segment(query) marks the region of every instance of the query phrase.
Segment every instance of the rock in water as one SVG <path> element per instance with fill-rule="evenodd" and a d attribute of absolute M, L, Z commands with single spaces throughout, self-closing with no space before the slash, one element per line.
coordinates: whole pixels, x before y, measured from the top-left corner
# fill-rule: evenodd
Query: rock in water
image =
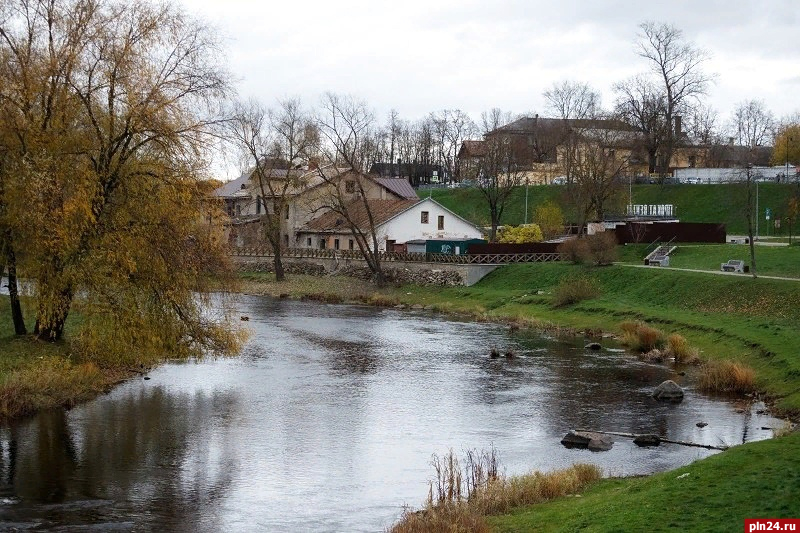
<path fill-rule="evenodd" d="M 644 447 L 655 446 L 659 446 L 661 441 L 660 437 L 658 435 L 648 434 L 640 435 L 636 436 L 633 441 L 637 446 Z"/>
<path fill-rule="evenodd" d="M 667 380 L 662 383 L 653 391 L 652 396 L 655 400 L 674 402 L 681 402 L 684 396 L 683 389 L 672 380 Z"/>
<path fill-rule="evenodd" d="M 593 432 L 575 431 L 571 431 L 561 440 L 561 444 L 568 448 L 575 448 L 588 449 L 592 451 L 607 451 L 611 449 L 613 445 L 613 441 L 609 436 Z"/>
<path fill-rule="evenodd" d="M 586 345 L 585 344 L 585 349 L 589 350 L 600 351 L 602 347 L 600 343 L 596 342 L 592 342 Z"/>

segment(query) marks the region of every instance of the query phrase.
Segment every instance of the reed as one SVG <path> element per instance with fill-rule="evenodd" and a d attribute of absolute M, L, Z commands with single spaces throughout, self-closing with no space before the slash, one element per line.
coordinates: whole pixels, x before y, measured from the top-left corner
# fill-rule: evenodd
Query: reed
<path fill-rule="evenodd" d="M 623 332 L 622 343 L 634 351 L 642 353 L 650 352 L 655 349 L 661 349 L 665 346 L 666 340 L 664 333 L 657 329 L 649 326 L 642 322 L 623 322 L 620 326 Z"/>
<path fill-rule="evenodd" d="M 744 394 L 752 392 L 756 390 L 755 379 L 755 371 L 751 368 L 741 363 L 730 361 L 709 361 L 702 367 L 699 379 L 699 386 L 703 391 L 710 392 L 720 392 Z"/>
<path fill-rule="evenodd" d="M 489 515 L 502 513 L 518 506 L 544 502 L 578 492 L 591 483 L 601 478 L 601 470 L 594 465 L 578 464 L 566 469 L 548 473 L 537 472 L 508 478 L 500 473 L 500 462 L 496 451 L 493 447 L 488 450 L 469 450 L 465 454 L 463 471 L 460 462 L 452 450 L 442 457 L 434 455 L 431 464 L 436 475 L 429 485 L 429 492 L 425 508 L 419 511 L 406 509 L 398 523 L 390 530 L 394 533 L 402 533 L 440 531 L 450 532 L 473 531 L 489 531 L 484 518 Z"/>

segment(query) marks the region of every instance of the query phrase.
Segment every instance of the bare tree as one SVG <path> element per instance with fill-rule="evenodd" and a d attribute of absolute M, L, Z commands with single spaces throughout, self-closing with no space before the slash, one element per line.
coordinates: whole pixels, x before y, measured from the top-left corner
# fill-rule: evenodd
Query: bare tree
<path fill-rule="evenodd" d="M 587 83 L 569 80 L 558 83 L 554 83 L 552 87 L 543 93 L 548 103 L 547 110 L 559 118 L 566 119 L 582 119 L 591 118 L 597 115 L 600 109 L 600 94 L 592 88 Z"/>
<path fill-rule="evenodd" d="M 370 204 L 368 190 L 372 182 L 367 175 L 372 147 L 375 143 L 374 115 L 365 102 L 356 100 L 351 96 L 343 96 L 327 92 L 323 99 L 317 123 L 321 136 L 321 149 L 328 163 L 327 167 L 320 167 L 317 173 L 329 190 L 318 209 L 334 212 L 343 220 L 351 233 L 378 286 L 384 285 L 385 277 L 382 267 L 375 215 Z"/>
<path fill-rule="evenodd" d="M 663 92 L 666 129 L 666 136 L 663 148 L 664 166 L 663 173 L 667 170 L 676 144 L 680 141 L 676 127 L 676 117 L 687 113 L 691 108 L 706 92 L 708 85 L 713 78 L 702 70 L 702 65 L 709 57 L 708 53 L 690 43 L 684 42 L 682 31 L 671 25 L 646 22 L 640 25 L 642 32 L 639 37 L 638 49 L 639 55 L 649 61 L 651 70 L 659 78 Z"/>
<path fill-rule="evenodd" d="M 693 108 L 686 121 L 686 132 L 694 143 L 706 146 L 709 146 L 719 142 L 719 134 L 718 114 L 717 110 L 711 107 L 700 104 Z"/>
<path fill-rule="evenodd" d="M 279 102 L 277 109 L 268 110 L 256 101 L 236 104 L 234 116 L 227 124 L 228 135 L 241 153 L 244 162 L 250 173 L 251 182 L 257 187 L 256 209 L 263 232 L 272 249 L 276 280 L 281 281 L 286 278 L 282 262 L 282 250 L 288 240 L 288 230 L 285 226 L 285 214 L 292 196 L 303 187 L 303 173 L 295 168 L 299 163 L 298 159 L 308 156 L 318 141 L 315 127 L 297 99 L 287 99 Z"/>
<path fill-rule="evenodd" d="M 523 181 L 524 172 L 517 160 L 517 153 L 510 135 L 500 133 L 485 137 L 485 154 L 478 165 L 471 169 L 473 174 L 471 177 L 476 180 L 478 189 L 488 204 L 491 229 L 490 234 L 490 241 L 494 242 L 497 237 L 497 229 L 500 224 L 506 206 L 512 193 Z M 494 107 L 491 111 L 482 113 L 482 123 L 484 134 L 495 131 L 510 120 L 511 116 Z"/>
<path fill-rule="evenodd" d="M 738 104 L 734 112 L 730 128 L 739 145 L 753 148 L 772 144 L 775 131 L 775 117 L 765 106 L 764 102 L 760 100 L 748 100 Z"/>
<path fill-rule="evenodd" d="M 477 132 L 477 127 L 470 117 L 464 111 L 447 109 L 436 113 L 431 113 L 429 118 L 436 140 L 437 163 L 442 167 L 449 179 L 460 180 L 460 169 L 457 154 L 463 141 L 473 137 Z"/>
<path fill-rule="evenodd" d="M 683 116 L 688 116 L 704 95 L 713 77 L 705 73 L 702 67 L 708 56 L 706 52 L 683 40 L 682 31 L 671 25 L 652 22 L 641 23 L 636 48 L 639 56 L 648 61 L 652 78 L 642 75 L 637 76 L 614 86 L 618 96 L 616 109 L 624 119 L 641 128 L 645 136 L 645 145 L 648 153 L 650 172 L 658 172 L 663 176 L 667 174 L 672 156 L 681 139 L 680 121 Z"/>
<path fill-rule="evenodd" d="M 569 164 L 573 178 L 568 184 L 566 191 L 571 202 L 575 207 L 579 218 L 577 222 L 581 232 L 589 220 L 593 219 L 599 221 L 603 221 L 610 202 L 621 197 L 620 192 L 625 183 L 620 179 L 627 169 L 628 161 L 622 154 L 625 141 L 621 132 L 594 129 L 575 132 L 579 137 L 579 149 L 569 153 Z"/>

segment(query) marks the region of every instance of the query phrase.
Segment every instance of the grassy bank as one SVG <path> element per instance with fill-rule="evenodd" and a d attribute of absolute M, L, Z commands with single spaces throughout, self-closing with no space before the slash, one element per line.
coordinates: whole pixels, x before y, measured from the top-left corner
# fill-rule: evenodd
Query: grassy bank
<path fill-rule="evenodd" d="M 605 479 L 596 483 L 579 497 L 570 497 L 539 505 L 518 508 L 510 514 L 492 517 L 488 521 L 497 532 L 541 531 L 660 531 L 672 530 L 689 531 L 743 531 L 745 518 L 766 517 L 773 518 L 800 517 L 800 500 L 796 497 L 800 489 L 800 459 L 796 452 L 800 443 L 800 433 L 789 436 L 735 447 L 727 451 L 676 470 L 641 478 Z"/>
<path fill-rule="evenodd" d="M 703 185 L 632 185 L 633 202 L 637 204 L 670 204 L 675 206 L 677 216 L 684 222 L 725 223 L 728 234 L 746 234 L 746 219 L 743 215 L 743 196 L 741 186 L 735 184 Z M 448 208 L 479 225 L 489 225 L 487 202 L 476 188 L 458 189 L 440 189 L 418 192 L 422 196 L 430 195 Z M 774 218 L 779 218 L 784 209 L 791 194 L 800 194 L 800 186 L 792 184 L 760 183 L 759 188 L 759 204 L 762 217 L 766 206 L 770 208 Z M 529 186 L 528 191 L 528 221 L 532 219 L 535 208 L 549 200 L 561 205 L 567 220 L 575 220 L 574 214 L 570 212 L 565 186 Z M 512 193 L 501 223 L 516 225 L 525 221 L 525 187 L 520 187 Z M 609 205 L 608 212 L 621 211 L 627 202 L 628 190 L 626 185 L 618 206 Z M 761 235 L 773 235 L 776 231 L 762 218 L 759 226 Z M 777 234 L 788 235 L 788 227 L 784 224 Z M 793 233 L 800 232 L 799 228 L 794 228 Z"/>
<path fill-rule="evenodd" d="M 0 300 L 0 422 L 5 422 L 52 407 L 71 406 L 96 396 L 124 378 L 127 374 L 120 369 L 101 369 L 97 364 L 84 360 L 72 352 L 68 342 L 54 344 L 40 341 L 30 336 L 15 337 L 11 324 L 8 297 L 2 296 Z M 73 324 L 80 318 L 75 316 L 69 324 Z"/>

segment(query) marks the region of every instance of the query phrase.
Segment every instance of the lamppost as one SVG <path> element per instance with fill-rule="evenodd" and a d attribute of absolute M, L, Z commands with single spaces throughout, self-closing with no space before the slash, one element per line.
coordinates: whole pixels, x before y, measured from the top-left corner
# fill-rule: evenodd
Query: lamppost
<path fill-rule="evenodd" d="M 526 176 L 525 201 L 525 214 L 524 221 L 525 219 L 525 224 L 528 224 L 528 193 L 529 181 L 529 177 L 526 172 Z"/>

